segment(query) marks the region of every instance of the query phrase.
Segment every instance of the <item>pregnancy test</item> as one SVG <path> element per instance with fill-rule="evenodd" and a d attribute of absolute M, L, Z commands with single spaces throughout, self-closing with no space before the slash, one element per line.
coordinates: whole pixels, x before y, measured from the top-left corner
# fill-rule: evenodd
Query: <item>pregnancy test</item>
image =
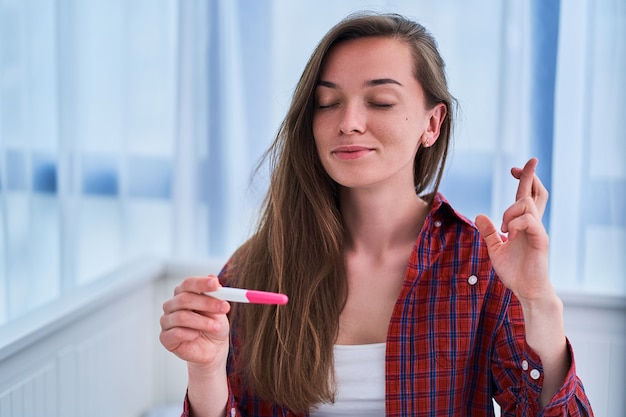
<path fill-rule="evenodd" d="M 288 301 L 288 295 L 263 291 L 251 290 L 228 287 L 222 287 L 217 290 L 210 292 L 205 292 L 206 295 L 223 300 L 231 302 L 262 304 L 285 305 Z"/>

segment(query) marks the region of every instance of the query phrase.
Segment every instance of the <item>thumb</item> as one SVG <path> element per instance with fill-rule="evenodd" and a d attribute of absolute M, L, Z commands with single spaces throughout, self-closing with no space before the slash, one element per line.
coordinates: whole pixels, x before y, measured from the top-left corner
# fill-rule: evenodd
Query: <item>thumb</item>
<path fill-rule="evenodd" d="M 478 215 L 475 220 L 476 227 L 477 227 L 486 244 L 489 251 L 490 252 L 497 249 L 503 242 L 501 237 L 492 221 L 491 222 L 490 218 L 484 215 Z"/>

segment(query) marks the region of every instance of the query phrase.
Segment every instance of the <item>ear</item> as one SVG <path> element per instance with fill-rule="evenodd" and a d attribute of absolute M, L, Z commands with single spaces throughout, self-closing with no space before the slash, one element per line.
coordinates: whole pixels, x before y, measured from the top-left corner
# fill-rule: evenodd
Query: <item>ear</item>
<path fill-rule="evenodd" d="M 432 146 L 436 142 L 439 137 L 440 131 L 441 126 L 445 117 L 447 113 L 447 107 L 445 103 L 437 103 L 433 108 L 429 110 L 429 118 L 427 127 L 422 136 L 422 145 L 426 147 Z"/>

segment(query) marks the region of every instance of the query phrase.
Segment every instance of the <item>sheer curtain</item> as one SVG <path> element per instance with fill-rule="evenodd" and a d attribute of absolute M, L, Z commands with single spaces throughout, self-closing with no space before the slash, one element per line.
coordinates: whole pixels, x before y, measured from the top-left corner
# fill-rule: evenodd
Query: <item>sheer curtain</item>
<path fill-rule="evenodd" d="M 176 2 L 169 0 L 124 1 L 73 0 L 2 0 L 0 4 L 0 324 L 18 317 L 78 286 L 89 283 L 139 255 L 148 252 L 168 256 L 172 251 L 172 186 L 175 127 L 177 11 Z"/>
<path fill-rule="evenodd" d="M 268 2 L 250 2 L 243 8 L 238 2 L 191 0 L 179 3 L 179 33 L 176 155 L 174 237 L 173 255 L 181 258 L 214 257 L 224 259 L 244 241 L 250 232 L 262 194 L 251 181 L 251 174 L 262 153 L 271 143 L 273 133 L 270 127 L 270 63 L 265 49 L 268 45 Z"/>
<path fill-rule="evenodd" d="M 562 2 L 555 106 L 554 157 L 553 161 L 554 185 L 552 196 L 552 275 L 560 277 L 559 284 L 564 287 L 595 293 L 626 294 L 626 118 L 626 3 L 620 0 L 599 0 L 595 1 L 575 0 Z"/>

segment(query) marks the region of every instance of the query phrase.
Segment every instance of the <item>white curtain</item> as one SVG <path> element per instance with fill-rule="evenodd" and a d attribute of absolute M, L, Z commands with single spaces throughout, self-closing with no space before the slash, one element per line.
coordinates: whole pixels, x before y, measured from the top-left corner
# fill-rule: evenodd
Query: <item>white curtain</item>
<path fill-rule="evenodd" d="M 168 256 L 172 253 L 172 188 L 176 94 L 176 78 L 177 2 L 170 0 L 104 1 L 94 0 L 5 0 L 0 2 L 0 324 L 20 316 L 76 287 L 90 282 L 142 254 L 151 253 Z"/>
<path fill-rule="evenodd" d="M 562 2 L 556 101 L 554 153 L 554 188 L 552 192 L 552 275 L 558 277 L 560 285 L 569 289 L 610 294 L 626 294 L 626 26 L 626 3 L 621 0 L 573 0 Z"/>
<path fill-rule="evenodd" d="M 249 7 L 241 8 L 237 2 L 217 0 L 213 1 L 191 0 L 180 3 L 180 28 L 178 72 L 178 107 L 177 164 L 175 182 L 176 207 L 174 256 L 189 258 L 207 256 L 225 258 L 245 240 L 254 224 L 256 211 L 262 196 L 251 181 L 251 174 L 263 151 L 271 143 L 273 132 L 269 130 L 269 110 L 272 106 L 268 92 L 271 88 L 269 77 L 270 57 L 264 50 L 268 47 L 267 38 L 267 2 L 250 2 Z M 261 60 L 253 63 L 246 59 L 262 53 Z"/>

